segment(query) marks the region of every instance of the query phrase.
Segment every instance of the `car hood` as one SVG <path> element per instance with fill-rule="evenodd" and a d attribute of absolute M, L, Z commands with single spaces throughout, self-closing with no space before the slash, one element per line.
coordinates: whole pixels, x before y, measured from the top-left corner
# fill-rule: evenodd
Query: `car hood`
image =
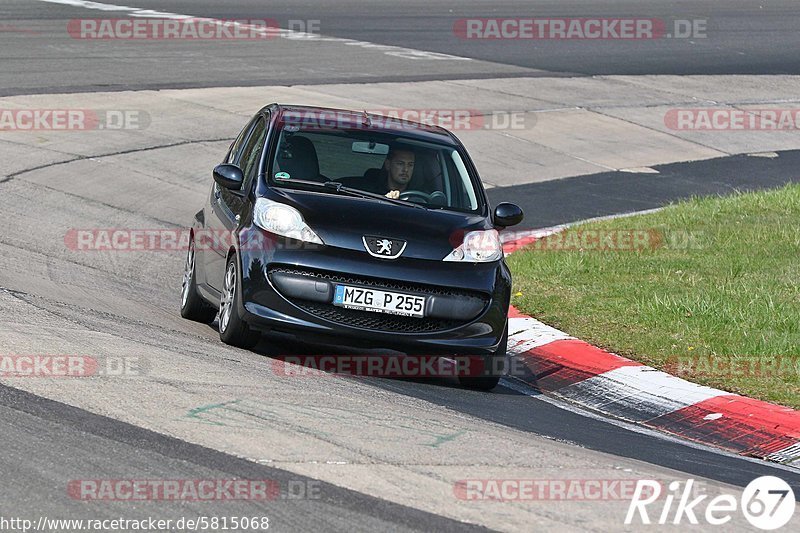
<path fill-rule="evenodd" d="M 298 209 L 306 222 L 321 238 L 326 245 L 361 252 L 367 255 L 362 238 L 369 236 L 406 241 L 407 245 L 401 257 L 407 258 L 441 260 L 462 243 L 464 232 L 492 228 L 490 222 L 483 215 L 436 210 L 419 209 L 372 199 L 365 199 L 335 194 L 295 190 L 281 189 L 272 191 L 271 199 L 285 203 Z"/>

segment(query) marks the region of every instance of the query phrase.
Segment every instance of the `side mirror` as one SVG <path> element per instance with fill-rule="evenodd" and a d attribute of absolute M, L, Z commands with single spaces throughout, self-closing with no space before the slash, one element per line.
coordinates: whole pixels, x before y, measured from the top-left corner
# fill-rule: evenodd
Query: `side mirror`
<path fill-rule="evenodd" d="M 507 227 L 519 224 L 524 219 L 524 213 L 520 207 L 511 203 L 504 202 L 497 205 L 494 214 L 494 223 L 496 226 Z"/>
<path fill-rule="evenodd" d="M 241 189 L 244 179 L 243 172 L 238 166 L 230 164 L 223 164 L 216 166 L 213 170 L 213 177 L 215 182 L 220 186 L 226 189 L 237 191 Z"/>

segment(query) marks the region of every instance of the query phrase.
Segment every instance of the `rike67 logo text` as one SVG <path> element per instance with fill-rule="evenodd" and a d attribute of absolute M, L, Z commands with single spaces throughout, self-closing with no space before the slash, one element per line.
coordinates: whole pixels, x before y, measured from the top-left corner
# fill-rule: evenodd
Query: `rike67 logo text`
<path fill-rule="evenodd" d="M 662 485 L 656 480 L 639 480 L 625 518 L 625 524 L 629 525 L 635 522 L 645 524 L 699 524 L 702 518 L 706 524 L 717 526 L 727 524 L 740 511 L 751 525 L 761 530 L 775 530 L 787 524 L 793 515 L 796 503 L 793 490 L 784 480 L 773 476 L 762 476 L 750 482 L 744 490 L 739 501 L 734 495 L 722 494 L 707 500 L 710 496 L 706 493 L 692 499 L 694 480 L 690 479 L 683 484 L 678 481 L 669 482 L 667 495 L 662 495 Z"/>

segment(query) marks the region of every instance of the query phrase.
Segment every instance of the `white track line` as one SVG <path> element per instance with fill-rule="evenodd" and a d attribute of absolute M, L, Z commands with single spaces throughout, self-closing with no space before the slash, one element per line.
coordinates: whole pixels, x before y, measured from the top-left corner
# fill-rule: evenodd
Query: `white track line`
<path fill-rule="evenodd" d="M 352 39 L 323 36 L 319 34 L 295 31 L 286 29 L 275 29 L 251 26 L 235 21 L 233 25 L 245 27 L 254 32 L 272 33 L 277 37 L 307 42 L 339 43 L 346 46 L 351 46 L 378 51 L 390 56 L 414 60 L 472 61 L 470 58 L 391 45 L 385 45 Z M 38 0 L 38 1 L 109 12 L 126 14 L 131 17 L 182 20 L 190 19 L 206 21 L 221 25 L 230 25 L 231 21 L 180 14 L 84 0 Z"/>

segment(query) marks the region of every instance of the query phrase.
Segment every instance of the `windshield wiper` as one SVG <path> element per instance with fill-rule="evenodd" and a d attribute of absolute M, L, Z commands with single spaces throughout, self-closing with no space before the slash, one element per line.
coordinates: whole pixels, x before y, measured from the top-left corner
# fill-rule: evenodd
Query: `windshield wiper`
<path fill-rule="evenodd" d="M 277 182 L 294 183 L 311 186 L 315 188 L 322 188 L 334 191 L 339 194 L 345 194 L 356 197 L 374 199 L 383 201 L 397 205 L 408 206 L 420 209 L 425 209 L 425 207 L 419 204 L 396 199 L 389 198 L 380 194 L 347 187 L 336 181 L 327 181 L 323 183 L 313 181 L 292 179 L 283 180 L 278 178 L 274 178 Z"/>

